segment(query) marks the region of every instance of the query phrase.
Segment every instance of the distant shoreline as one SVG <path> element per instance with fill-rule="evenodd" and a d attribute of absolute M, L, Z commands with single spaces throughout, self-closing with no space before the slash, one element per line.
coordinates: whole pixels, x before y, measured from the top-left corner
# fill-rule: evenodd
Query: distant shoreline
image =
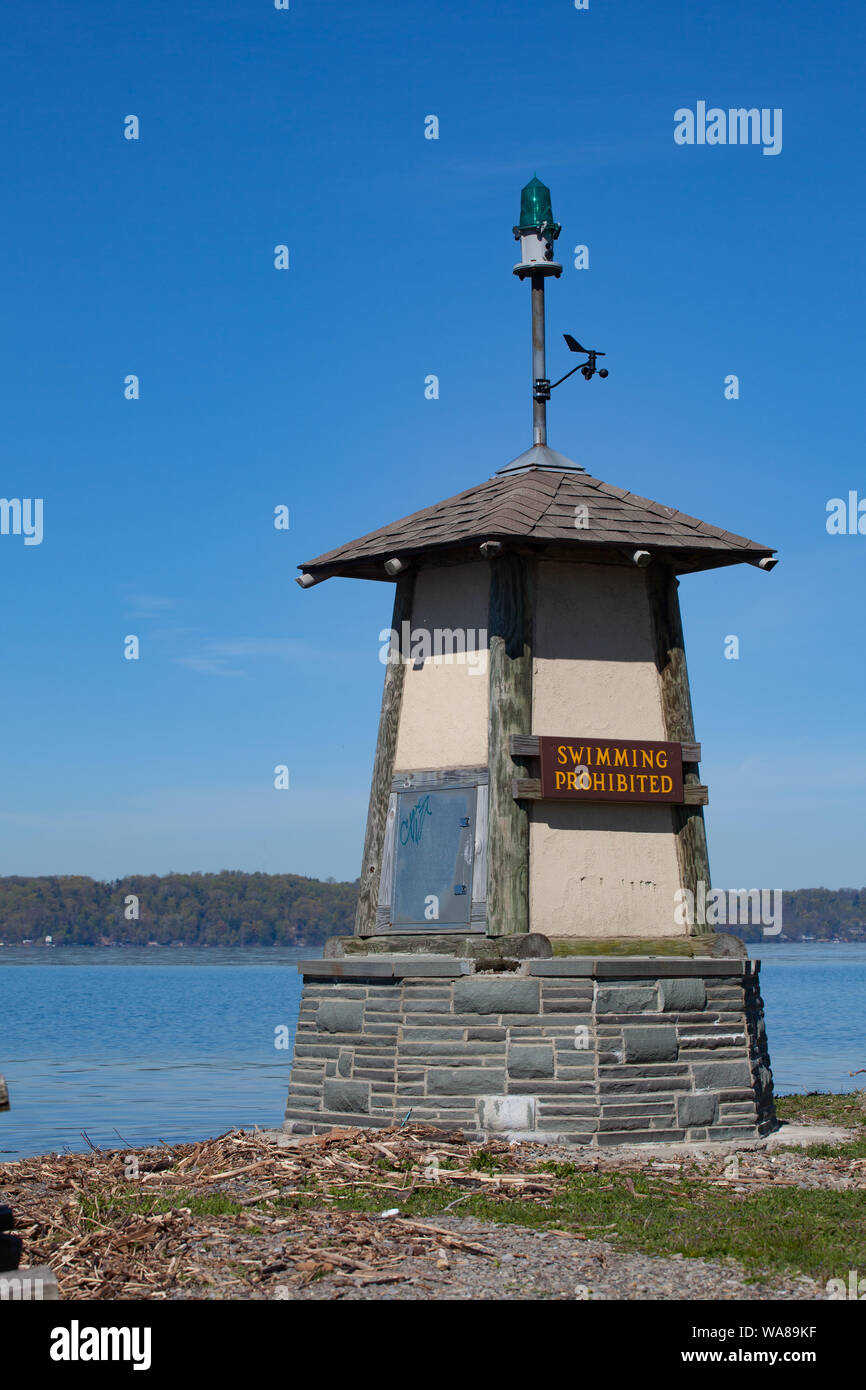
<path fill-rule="evenodd" d="M 37 952 L 50 952 L 58 949 L 127 950 L 140 951 L 144 950 L 163 951 L 182 950 L 193 951 L 247 951 L 252 949 L 264 951 L 300 951 L 321 952 L 324 944 L 321 940 L 293 942 L 187 942 L 177 941 L 168 943 L 154 942 L 114 941 L 88 942 L 63 941 L 48 943 L 36 940 L 0 942 L 0 951 L 25 949 Z M 806 946 L 855 945 L 866 945 L 866 936 L 815 938 L 772 936 L 751 938 L 743 936 L 741 940 L 748 946 L 770 947 L 800 945 Z"/>
<path fill-rule="evenodd" d="M 215 873 L 176 873 L 164 875 L 130 875 L 110 883 L 83 876 L 0 876 L 0 940 L 4 947 L 27 944 L 74 945 L 176 949 L 183 947 L 323 947 L 327 938 L 353 935 L 359 883 L 289 874 L 248 873 L 228 870 Z M 862 888 L 773 890 L 782 905 L 772 918 L 782 936 L 763 934 L 762 889 L 729 890 L 737 900 L 726 925 L 717 927 L 749 942 L 792 944 L 812 940 L 830 943 L 866 943 L 866 887 Z M 671 904 L 671 926 L 676 921 Z"/>

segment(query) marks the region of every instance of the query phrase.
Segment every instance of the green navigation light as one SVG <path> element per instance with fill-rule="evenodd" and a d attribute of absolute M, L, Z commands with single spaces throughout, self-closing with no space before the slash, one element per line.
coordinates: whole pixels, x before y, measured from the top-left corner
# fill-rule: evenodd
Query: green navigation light
<path fill-rule="evenodd" d="M 556 240 L 562 227 L 553 220 L 550 189 L 535 176 L 522 190 L 518 229 L 521 233 L 533 230 L 538 231 L 544 226 L 545 239 Z"/>

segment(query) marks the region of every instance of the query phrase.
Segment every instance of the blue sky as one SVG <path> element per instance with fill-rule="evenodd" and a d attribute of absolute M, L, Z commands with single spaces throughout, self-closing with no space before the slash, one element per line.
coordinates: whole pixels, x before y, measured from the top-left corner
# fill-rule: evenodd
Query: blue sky
<path fill-rule="evenodd" d="M 826 501 L 865 488 L 863 408 L 863 9 L 853 3 L 673 3 L 474 0 L 472 5 L 293 0 L 287 12 L 269 3 L 47 3 L 5 16 L 1 92 L 3 155 L 2 496 L 45 499 L 43 544 L 0 535 L 3 751 L 0 785 L 0 872 L 97 875 L 233 868 L 354 877 L 358 873 L 382 679 L 377 633 L 390 622 L 391 586 L 338 580 L 304 593 L 292 581 L 299 561 L 486 478 L 530 443 L 528 291 L 511 276 L 520 186 L 536 171 L 551 186 L 566 271 L 547 296 L 551 377 L 571 366 L 559 336 L 565 330 L 608 350 L 609 380 L 566 384 L 551 403 L 549 442 L 599 476 L 780 549 L 772 576 L 746 566 L 684 578 L 681 588 L 697 733 L 703 743 L 711 865 L 717 885 L 861 886 L 864 872 L 864 535 L 828 536 Z M 783 109 L 783 151 L 674 144 L 674 111 L 697 104 Z M 273 790 L 275 764 L 290 766 L 291 791 Z M 140 636 L 141 660 L 123 660 L 123 637 Z M 574 270 L 570 249 L 589 245 L 590 270 Z M 290 531 L 273 530 L 275 505 L 291 508 Z M 290 270 L 274 270 L 274 245 L 289 245 Z M 140 400 L 123 399 L 127 374 L 140 376 Z M 140 117 L 140 140 L 123 139 L 126 115 Z M 440 376 L 440 400 L 424 400 L 427 374 Z M 724 399 L 726 374 L 739 375 L 740 400 Z M 724 659 L 726 635 L 739 635 L 740 660 Z M 426 115 L 439 116 L 439 140 L 424 139 Z"/>

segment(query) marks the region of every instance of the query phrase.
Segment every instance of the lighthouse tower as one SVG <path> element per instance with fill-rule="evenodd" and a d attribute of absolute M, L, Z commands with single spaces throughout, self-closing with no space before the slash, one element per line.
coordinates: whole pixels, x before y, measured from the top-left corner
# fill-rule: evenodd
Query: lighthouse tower
<path fill-rule="evenodd" d="M 353 938 L 329 941 L 325 961 L 302 963 L 305 981 L 286 1125 L 297 1132 L 347 1121 L 388 1125 L 406 1114 L 483 1133 L 506 1132 L 593 1143 L 750 1135 L 773 1126 L 772 1092 L 756 967 L 735 937 L 717 937 L 701 911 L 710 882 L 699 763 L 678 599 L 680 576 L 743 561 L 768 571 L 776 563 L 772 549 L 601 480 L 548 445 L 546 412 L 552 391 L 577 372 L 588 382 L 606 377 L 605 354 L 565 337 L 582 360 L 557 383 L 546 374 L 545 285 L 562 271 L 553 254 L 559 231 L 546 186 L 535 178 L 522 190 L 514 276 L 531 284 L 532 446 L 484 482 L 305 563 L 298 583 L 305 589 L 334 576 L 394 582 L 395 594 Z"/>

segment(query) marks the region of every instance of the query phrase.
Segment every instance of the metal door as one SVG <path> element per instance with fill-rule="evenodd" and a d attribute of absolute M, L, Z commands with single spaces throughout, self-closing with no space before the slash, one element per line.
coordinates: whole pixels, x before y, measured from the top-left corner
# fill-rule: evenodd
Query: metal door
<path fill-rule="evenodd" d="M 444 789 L 404 791 L 399 794 L 397 803 L 394 883 L 392 922 L 395 927 L 418 927 L 434 932 L 438 926 L 468 927 L 471 916 L 476 794 L 474 786 Z"/>

